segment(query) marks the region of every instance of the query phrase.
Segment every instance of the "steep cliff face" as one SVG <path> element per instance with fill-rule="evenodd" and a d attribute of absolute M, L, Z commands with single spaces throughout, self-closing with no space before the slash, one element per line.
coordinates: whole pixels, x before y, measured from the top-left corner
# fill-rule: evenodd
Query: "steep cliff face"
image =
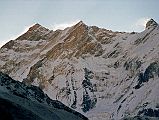
<path fill-rule="evenodd" d="M 145 30 L 140 33 L 135 33 L 115 32 L 94 26 L 88 26 L 81 21 L 72 27 L 63 30 L 51 31 L 37 24 L 30 28 L 29 31 L 15 40 L 9 42 L 0 49 L 0 69 L 14 78 L 18 80 L 23 80 L 24 83 L 38 86 L 53 99 L 56 99 L 86 115 L 91 119 L 118 119 L 126 117 L 130 117 L 138 115 L 139 111 L 143 111 L 145 109 L 156 109 L 159 100 L 157 91 L 159 87 L 158 77 L 159 75 L 159 61 L 158 57 L 159 51 L 159 26 L 154 20 L 150 20 L 147 24 Z"/>

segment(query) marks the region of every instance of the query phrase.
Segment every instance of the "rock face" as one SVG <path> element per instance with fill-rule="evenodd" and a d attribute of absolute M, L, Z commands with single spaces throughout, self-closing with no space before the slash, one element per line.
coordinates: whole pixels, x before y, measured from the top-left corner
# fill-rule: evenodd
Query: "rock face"
<path fill-rule="evenodd" d="M 88 120 L 86 117 L 79 113 L 75 111 L 70 109 L 60 102 L 56 100 L 51 100 L 42 90 L 37 87 L 30 85 L 31 86 L 26 86 L 25 84 L 18 81 L 16 81 L 11 78 L 6 74 L 3 74 L 1 71 L 0 74 L 0 119 L 3 120 L 29 120 L 69 120 L 73 119 L 72 120 L 78 119 L 76 120 Z"/>
<path fill-rule="evenodd" d="M 8 74 L 15 79 L 21 81 L 22 79 L 25 84 L 39 86 L 49 97 L 60 101 L 66 105 L 84 114 L 91 119 L 95 120 L 116 119 L 121 119 L 127 117 L 132 117 L 138 115 L 140 111 L 147 109 L 156 109 L 159 103 L 159 95 L 158 91 L 159 87 L 159 44 L 159 26 L 154 20 L 150 20 L 147 24 L 145 30 L 140 33 L 115 32 L 94 26 L 88 26 L 81 21 L 75 25 L 63 30 L 52 31 L 45 28 L 38 24 L 37 24 L 32 27 L 24 34 L 15 40 L 10 41 L 0 49 L 0 67 L 1 71 Z M 141 116 L 146 114 L 140 114 Z"/>
<path fill-rule="evenodd" d="M 158 24 L 152 19 L 151 19 L 147 22 L 146 27 L 146 28 L 151 27 L 156 27 Z"/>

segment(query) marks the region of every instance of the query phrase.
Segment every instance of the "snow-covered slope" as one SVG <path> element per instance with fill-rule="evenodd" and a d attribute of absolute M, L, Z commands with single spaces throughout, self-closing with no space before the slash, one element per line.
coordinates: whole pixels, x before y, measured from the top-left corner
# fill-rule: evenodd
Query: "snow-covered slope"
<path fill-rule="evenodd" d="M 26 86 L 25 84 L 14 80 L 7 75 L 0 72 L 0 119 L 3 120 L 50 120 L 87 120 L 87 118 L 79 113 L 75 111 L 70 109 L 60 102 L 55 100 L 51 100 L 42 90 L 37 87 L 30 85 L 31 86 Z"/>
<path fill-rule="evenodd" d="M 73 108 L 90 118 L 90 120 L 120 119 L 127 117 L 132 117 L 138 115 L 146 115 L 157 117 L 157 115 L 152 115 L 145 113 L 150 109 L 153 111 L 158 110 L 159 100 L 159 56 L 159 26 L 152 18 L 147 24 L 144 31 L 140 33 L 132 32 L 133 33 L 115 32 L 94 26 L 87 26 L 81 21 L 77 24 L 69 28 L 63 30 L 51 31 L 37 24 L 30 28 L 28 32 L 21 36 L 17 39 L 9 42 L 0 49 L 0 69 L 15 79 L 20 80 L 27 84 L 32 84 L 38 86 L 49 96 L 53 99 L 56 99 Z"/>

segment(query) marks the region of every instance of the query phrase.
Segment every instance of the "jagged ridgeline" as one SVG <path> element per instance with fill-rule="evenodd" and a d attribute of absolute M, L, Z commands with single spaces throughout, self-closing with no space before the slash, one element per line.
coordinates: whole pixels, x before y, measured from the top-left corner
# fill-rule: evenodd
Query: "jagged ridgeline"
<path fill-rule="evenodd" d="M 0 70 L 5 73 L 10 75 L 11 77 L 28 85 L 34 85 L 39 87 L 51 98 L 59 101 L 85 115 L 90 119 L 96 120 L 126 119 L 126 118 L 133 119 L 142 118 L 140 119 L 151 118 L 158 118 L 159 94 L 159 37 L 159 24 L 152 19 L 150 19 L 147 23 L 144 31 L 140 32 L 116 32 L 102 28 L 87 25 L 81 21 L 75 25 L 62 30 L 50 30 L 38 24 L 33 25 L 28 31 L 16 39 L 9 42 L 0 48 Z"/>

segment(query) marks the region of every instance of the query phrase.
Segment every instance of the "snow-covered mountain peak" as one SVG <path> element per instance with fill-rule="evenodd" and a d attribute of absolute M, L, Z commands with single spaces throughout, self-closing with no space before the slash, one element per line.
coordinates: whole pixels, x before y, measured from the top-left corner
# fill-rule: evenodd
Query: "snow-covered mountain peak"
<path fill-rule="evenodd" d="M 79 31 L 81 34 L 81 30 L 84 30 L 82 31 L 87 30 L 88 26 L 82 21 L 79 21 L 79 22 L 71 27 L 73 29 L 75 30 L 73 31 Z"/>
<path fill-rule="evenodd" d="M 146 28 L 154 27 L 158 26 L 158 24 L 154 19 L 150 19 L 146 24 Z"/>
<path fill-rule="evenodd" d="M 147 29 L 139 33 L 134 32 L 130 33 L 120 32 L 115 32 L 94 26 L 88 26 L 81 21 L 75 25 L 62 30 L 52 31 L 44 28 L 37 24 L 21 37 L 17 40 L 13 40 L 6 44 L 7 48 L 3 46 L 0 50 L 0 67 L 1 71 L 8 74 L 13 78 L 17 80 L 23 80 L 24 83 L 30 84 L 38 86 L 46 92 L 51 98 L 56 99 L 86 115 L 92 120 L 118 119 L 129 116 L 134 116 L 140 114 L 148 114 L 142 112 L 150 109 L 154 110 L 157 109 L 159 103 L 158 92 L 156 92 L 159 88 L 158 80 L 159 78 L 159 56 L 158 58 L 159 52 L 159 31 L 158 27 L 151 27 L 158 25 L 154 20 L 150 20 L 147 24 Z"/>
<path fill-rule="evenodd" d="M 83 25 L 87 25 L 81 20 L 75 25 L 80 25 L 78 26 Z"/>
<path fill-rule="evenodd" d="M 46 39 L 47 35 L 51 32 L 54 32 L 50 30 L 37 23 L 35 24 L 29 28 L 27 32 L 18 37 L 16 40 L 32 40 L 30 41 L 34 40 L 32 41 L 37 41 L 41 39 Z"/>
<path fill-rule="evenodd" d="M 33 31 L 39 28 L 39 27 L 43 27 L 44 28 L 43 26 L 38 23 L 36 23 L 30 27 L 28 31 Z"/>

